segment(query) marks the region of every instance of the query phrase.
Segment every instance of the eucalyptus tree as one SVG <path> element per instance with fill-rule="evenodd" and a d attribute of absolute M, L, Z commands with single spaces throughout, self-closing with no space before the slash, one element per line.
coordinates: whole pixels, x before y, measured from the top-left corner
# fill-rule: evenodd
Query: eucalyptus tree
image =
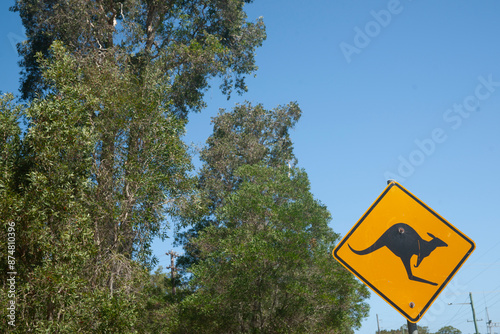
<path fill-rule="evenodd" d="M 12 9 L 20 14 L 28 40 L 18 45 L 22 68 L 21 91 L 26 104 L 21 116 L 27 121 L 26 133 L 21 136 L 18 122 L 20 110 L 12 107 L 9 99 L 1 101 L 3 123 L 0 135 L 8 141 L 1 146 L 2 168 L 0 212 L 18 225 L 16 250 L 19 271 L 18 300 L 19 331 L 74 332 L 137 332 L 141 326 L 139 314 L 144 311 L 145 270 L 155 264 L 150 245 L 154 237 L 165 237 L 167 215 L 177 210 L 176 202 L 191 191 L 193 180 L 189 173 L 192 164 L 186 146 L 181 140 L 189 112 L 199 112 L 204 107 L 203 96 L 212 77 L 222 78 L 221 89 L 228 94 L 246 91 L 244 77 L 256 70 L 254 52 L 266 37 L 263 21 L 248 22 L 243 8 L 246 1 L 240 0 L 147 0 L 64 0 L 17 0 Z"/>
<path fill-rule="evenodd" d="M 162 103 L 168 103 L 170 109 L 183 116 L 190 110 L 199 111 L 204 105 L 202 99 L 204 90 L 208 87 L 209 78 L 219 76 L 223 78 L 221 88 L 228 94 L 233 88 L 240 92 L 246 91 L 245 76 L 256 70 L 254 55 L 255 50 L 265 38 L 265 29 L 261 18 L 254 22 L 248 22 L 243 6 L 253 0 L 89 0 L 18 0 L 11 9 L 19 13 L 26 31 L 27 41 L 18 45 L 23 73 L 21 90 L 24 98 L 29 99 L 36 97 L 49 87 L 43 79 L 41 68 L 37 58 L 39 52 L 45 57 L 51 57 L 50 47 L 55 40 L 61 41 L 73 55 L 82 61 L 99 64 L 105 58 L 116 60 L 120 54 L 119 64 L 131 68 L 132 72 L 140 76 L 147 68 L 154 66 L 162 75 L 157 79 L 169 89 Z"/>
<path fill-rule="evenodd" d="M 248 104 L 236 106 L 232 112 L 223 111 L 213 120 L 214 130 L 201 154 L 204 164 L 201 170 L 197 195 L 186 206 L 186 220 L 195 224 L 183 234 L 186 253 L 184 267 L 191 274 L 189 283 L 194 292 L 179 305 L 181 318 L 176 333 L 298 333 L 335 332 L 350 333 L 359 326 L 361 319 L 367 315 L 368 307 L 364 300 L 369 294 L 366 288 L 332 258 L 331 251 L 339 236 L 329 227 L 331 217 L 326 207 L 313 197 L 307 175 L 304 170 L 297 168 L 289 132 L 299 119 L 301 112 L 296 102 L 270 110 Z"/>
<path fill-rule="evenodd" d="M 177 260 L 179 267 L 186 269 L 197 261 L 198 251 L 189 241 L 206 227 L 219 224 L 214 215 L 217 209 L 224 204 L 226 197 L 236 190 L 241 181 L 240 177 L 234 175 L 235 171 L 243 165 L 262 164 L 270 167 L 289 166 L 294 166 L 296 161 L 290 136 L 290 132 L 300 117 L 301 111 L 297 103 L 292 102 L 286 105 L 278 107 L 272 110 L 267 110 L 260 104 L 253 106 L 249 103 L 238 104 L 230 113 L 222 109 L 218 116 L 213 119 L 213 133 L 207 140 L 207 146 L 201 151 L 200 158 L 203 164 L 199 173 L 196 195 L 190 197 L 186 197 L 184 205 L 180 206 L 182 218 L 179 226 L 183 228 L 176 236 L 176 243 L 184 246 L 185 254 Z"/>
<path fill-rule="evenodd" d="M 190 182 L 186 173 L 190 168 L 190 160 L 181 138 L 189 111 L 199 111 L 205 106 L 203 95 L 213 77 L 222 77 L 221 89 L 229 95 L 234 89 L 239 92 L 246 91 L 245 76 L 256 70 L 254 52 L 266 37 L 263 21 L 249 22 L 243 9 L 246 0 L 173 0 L 169 1 L 145 0 L 68 0 L 18 0 L 11 9 L 19 13 L 26 29 L 27 41 L 18 45 L 23 71 L 21 90 L 25 99 L 32 100 L 53 94 L 62 98 L 67 98 L 59 91 L 66 78 L 48 78 L 43 75 L 44 67 L 50 67 L 65 54 L 72 58 L 74 69 L 78 69 L 78 80 L 87 88 L 79 97 L 86 107 L 83 111 L 93 124 L 92 130 L 96 135 L 96 143 L 93 151 L 90 177 L 93 183 L 87 199 L 95 229 L 95 240 L 103 254 L 117 252 L 128 257 L 136 257 L 146 264 L 152 264 L 150 245 L 155 236 L 165 236 L 162 224 L 174 201 L 185 192 Z"/>

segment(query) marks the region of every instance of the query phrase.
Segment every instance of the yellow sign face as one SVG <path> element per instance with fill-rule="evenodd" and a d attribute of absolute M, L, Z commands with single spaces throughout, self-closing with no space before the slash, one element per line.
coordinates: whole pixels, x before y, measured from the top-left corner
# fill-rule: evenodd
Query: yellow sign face
<path fill-rule="evenodd" d="M 334 249 L 333 256 L 343 265 L 397 310 L 411 322 L 417 323 L 475 248 L 474 242 L 403 187 L 395 182 L 391 182 L 369 209 Z"/>

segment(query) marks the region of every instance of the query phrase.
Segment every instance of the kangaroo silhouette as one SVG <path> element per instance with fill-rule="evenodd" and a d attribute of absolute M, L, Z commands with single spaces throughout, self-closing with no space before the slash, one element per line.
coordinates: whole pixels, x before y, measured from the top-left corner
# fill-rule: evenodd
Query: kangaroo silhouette
<path fill-rule="evenodd" d="M 364 255 L 371 253 L 385 246 L 395 255 L 400 258 L 406 270 L 409 279 L 411 280 L 434 285 L 438 284 L 421 278 L 417 277 L 412 274 L 410 261 L 414 254 L 418 256 L 415 267 L 419 266 L 423 259 L 430 255 L 437 247 L 447 247 L 448 245 L 443 241 L 430 233 L 426 233 L 433 239 L 429 241 L 422 239 L 418 233 L 409 225 L 403 223 L 399 223 L 392 226 L 384 232 L 374 244 L 363 250 L 355 250 L 349 244 L 348 246 L 355 254 Z"/>

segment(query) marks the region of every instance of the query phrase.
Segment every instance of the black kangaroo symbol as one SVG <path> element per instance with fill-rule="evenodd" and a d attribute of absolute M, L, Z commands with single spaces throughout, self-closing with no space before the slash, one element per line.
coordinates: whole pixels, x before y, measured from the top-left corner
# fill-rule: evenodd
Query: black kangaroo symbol
<path fill-rule="evenodd" d="M 358 251 L 353 249 L 349 244 L 348 246 L 353 252 L 359 255 L 365 255 L 373 252 L 385 246 L 397 256 L 401 259 L 406 270 L 409 279 L 411 280 L 434 285 L 438 284 L 412 275 L 410 260 L 414 254 L 418 256 L 415 267 L 419 266 L 423 259 L 430 255 L 437 247 L 447 247 L 448 245 L 443 241 L 430 233 L 426 233 L 433 239 L 429 241 L 423 240 L 411 226 L 403 223 L 399 223 L 392 226 L 385 232 L 380 237 L 373 245 L 363 250 Z"/>

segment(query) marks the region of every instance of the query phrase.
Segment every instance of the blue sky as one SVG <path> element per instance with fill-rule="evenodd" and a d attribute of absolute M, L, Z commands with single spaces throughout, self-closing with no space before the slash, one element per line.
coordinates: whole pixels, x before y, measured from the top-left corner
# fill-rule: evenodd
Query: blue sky
<path fill-rule="evenodd" d="M 237 102 L 263 103 L 267 109 L 296 100 L 303 110 L 303 115 L 292 135 L 299 166 L 307 170 L 315 197 L 327 205 L 333 216 L 331 227 L 344 236 L 385 188 L 387 176 L 391 176 L 474 241 L 478 247 L 419 323 L 434 332 L 447 324 L 458 328 L 465 334 L 474 332 L 470 305 L 448 305 L 448 303 L 466 303 L 472 291 L 480 333 L 486 333 L 486 306 L 493 322 L 500 322 L 500 221 L 498 214 L 500 207 L 500 176 L 498 172 L 500 163 L 500 3 L 495 1 L 442 1 L 438 3 L 421 0 L 379 1 L 315 0 L 307 1 L 257 0 L 246 8 L 250 20 L 263 15 L 268 37 L 257 53 L 258 75 L 248 80 L 249 92 L 226 101 L 215 88 L 205 94 L 208 107 L 203 113 L 190 115 L 186 142 L 202 145 L 211 132 L 210 118 L 216 115 L 219 108 L 231 108 Z M 16 14 L 7 11 L 8 3 L 2 2 L 0 9 L 0 60 L 1 67 L 0 90 L 16 92 L 18 87 L 17 55 L 11 43 L 21 40 L 24 33 Z M 376 313 L 382 329 L 396 329 L 407 321 L 373 292 L 369 302 L 372 310 L 357 334 L 372 334 L 377 330 Z M 162 255 L 172 247 L 166 242 L 155 244 L 155 250 L 163 266 L 168 266 L 168 256 Z"/>

